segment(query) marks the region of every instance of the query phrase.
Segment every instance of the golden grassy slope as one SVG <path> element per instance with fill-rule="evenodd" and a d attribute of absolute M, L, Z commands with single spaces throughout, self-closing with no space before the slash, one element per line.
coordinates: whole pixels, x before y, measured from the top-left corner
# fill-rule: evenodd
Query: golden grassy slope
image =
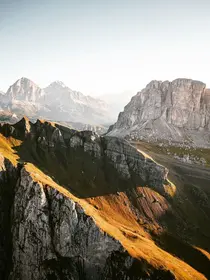
<path fill-rule="evenodd" d="M 19 158 L 19 157 L 13 149 L 13 147 L 16 147 L 21 145 L 22 141 L 16 139 L 11 137 L 5 138 L 1 133 L 0 135 L 0 152 L 4 157 L 9 159 L 15 166 L 17 165 L 17 161 Z"/>

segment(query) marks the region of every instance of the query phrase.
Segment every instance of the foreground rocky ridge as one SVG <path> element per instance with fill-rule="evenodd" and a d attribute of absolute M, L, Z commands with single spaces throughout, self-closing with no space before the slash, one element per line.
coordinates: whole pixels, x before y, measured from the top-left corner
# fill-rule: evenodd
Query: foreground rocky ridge
<path fill-rule="evenodd" d="M 1 190 L 5 185 L 9 186 L 11 192 L 8 199 L 10 203 L 9 207 L 0 210 L 6 215 L 1 222 L 5 228 L 5 219 L 10 221 L 8 226 L 0 232 L 8 247 L 0 249 L 6 254 L 1 259 L 1 279 L 13 279 L 17 280 L 32 279 L 144 279 L 145 272 L 137 269 L 138 260 L 130 256 L 120 243 L 99 228 L 91 217 L 87 215 L 79 204 L 48 185 L 36 181 L 21 162 L 16 166 L 2 156 L 1 165 Z M 128 164 L 126 162 L 126 156 L 130 156 L 130 162 L 133 166 L 133 171 L 137 170 L 138 159 L 143 164 L 142 168 L 154 168 L 154 174 L 141 171 L 141 175 L 157 188 L 161 188 L 166 179 L 167 170 L 151 161 L 144 158 L 125 142 L 114 139 L 102 139 L 92 132 L 78 132 L 61 127 L 57 127 L 49 123 L 43 123 L 39 121 L 35 124 L 31 123 L 25 118 L 13 126 L 3 123 L 0 129 L 5 136 L 27 141 L 36 140 L 40 147 L 53 149 L 60 148 L 81 148 L 95 158 L 107 157 L 122 177 L 127 179 L 131 177 Z M 157 272 L 153 269 L 150 277 L 157 277 L 154 275 L 172 275 L 168 272 Z M 2 191 L 0 200 L 6 200 L 5 195 Z M 102 146 L 106 144 L 106 151 Z"/>
<path fill-rule="evenodd" d="M 185 219 L 181 220 L 173 211 L 171 201 L 176 190 L 175 186 L 167 180 L 168 170 L 143 153 L 139 152 L 125 141 L 114 137 L 100 137 L 92 132 L 78 132 L 56 124 L 38 120 L 34 125 L 27 118 L 23 118 L 19 123 L 13 125 L 1 124 L 0 131 L 2 151 L 0 194 L 2 205 L 1 218 L 3 226 L 0 231 L 2 237 L 1 251 L 5 253 L 0 256 L 1 279 L 79 279 L 148 279 L 206 279 L 202 273 L 206 274 L 205 266 L 196 271 L 197 266 L 193 263 L 188 264 L 157 246 L 153 240 L 152 234 L 162 234 L 167 226 L 166 220 L 161 221 L 168 211 L 173 218 L 179 220 L 180 228 L 187 226 Z M 178 236 L 183 237 L 180 229 Z"/>
<path fill-rule="evenodd" d="M 55 155 L 58 151 L 62 157 L 66 157 L 65 153 L 68 152 L 72 153 L 79 152 L 85 153 L 99 161 L 107 161 L 107 166 L 112 165 L 115 169 L 118 175 L 123 180 L 131 179 L 135 181 L 132 177 L 133 172 L 137 177 L 138 183 L 148 184 L 160 191 L 164 191 L 164 184 L 168 184 L 167 179 L 168 170 L 164 166 L 159 165 L 149 158 L 139 152 L 126 141 L 118 139 L 117 137 L 108 137 L 110 136 L 100 137 L 96 133 L 89 131 L 78 131 L 61 126 L 57 124 L 38 120 L 35 124 L 31 123 L 26 117 L 14 125 L 6 124 L 1 124 L 0 131 L 7 137 L 12 137 L 24 141 L 26 146 L 27 145 L 35 144 L 37 150 L 47 149 L 49 154 Z M 23 154 L 27 162 L 27 153 L 25 156 L 25 145 L 22 150 L 20 145 L 19 152 Z M 97 166 L 95 166 L 93 172 L 97 172 Z M 38 152 L 32 150 L 33 153 Z"/>
<path fill-rule="evenodd" d="M 210 90 L 206 89 L 206 85 L 201 82 L 188 79 L 177 79 L 171 82 L 167 81 L 152 81 L 144 89 L 131 99 L 130 103 L 124 108 L 124 112 L 119 113 L 118 121 L 110 128 L 109 135 L 113 135 L 125 137 L 132 139 L 146 140 L 151 142 L 162 141 L 170 144 L 173 143 L 182 144 L 192 146 L 210 146 Z"/>

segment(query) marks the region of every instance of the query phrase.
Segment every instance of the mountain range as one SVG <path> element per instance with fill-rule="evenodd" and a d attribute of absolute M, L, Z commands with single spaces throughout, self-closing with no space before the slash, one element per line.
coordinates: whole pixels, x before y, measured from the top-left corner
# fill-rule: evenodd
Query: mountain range
<path fill-rule="evenodd" d="M 58 80 L 43 90 L 26 78 L 22 78 L 1 95 L 0 154 L 0 280 L 117 280 L 205 280 L 210 279 L 210 193 L 209 189 L 210 179 L 209 125 L 210 121 L 209 91 L 203 82 L 186 79 L 180 79 L 170 82 L 153 81 L 134 97 L 119 115 L 117 122 L 104 134 L 104 126 L 88 124 L 91 120 L 96 120 L 101 111 L 109 115 L 110 108 L 102 101 L 71 90 Z M 18 121 L 21 115 L 28 113 L 30 118 L 24 117 Z M 38 116 L 45 116 L 48 120 L 36 119 Z M 75 125 L 80 130 L 71 129 Z M 102 112 L 100 121 L 104 117 Z"/>
<path fill-rule="evenodd" d="M 108 104 L 102 100 L 88 96 L 86 96 L 80 92 L 72 90 L 59 81 L 56 81 L 52 83 L 47 87 L 43 89 L 27 78 L 21 78 L 11 85 L 5 94 L 0 94 L 0 106 L 2 110 L 6 110 L 21 116 L 26 115 L 31 118 L 43 118 L 55 121 L 65 121 L 80 122 L 80 123 L 97 125 L 102 124 L 109 124 L 113 122 L 114 118 L 110 112 Z"/>
<path fill-rule="evenodd" d="M 151 142 L 157 142 L 172 145 L 178 145 L 196 147 L 210 147 L 210 91 L 203 82 L 189 79 L 183 79 L 179 78 L 171 82 L 167 81 L 151 81 L 144 89 L 133 96 L 124 109 L 119 115 L 116 123 L 109 128 L 109 135 L 113 136 L 124 137 L 131 140 L 143 140 Z M 87 96 L 78 91 L 74 91 L 69 88 L 60 81 L 56 81 L 52 83 L 46 88 L 42 89 L 29 79 L 25 78 L 21 78 L 14 83 L 6 92 L 0 94 L 0 98 L 1 120 L 9 120 L 9 115 L 12 122 L 16 121 L 24 115 L 28 116 L 32 120 L 39 118 L 45 119 L 62 123 L 77 129 L 89 129 L 102 133 L 106 132 L 109 125 L 115 122 L 116 118 L 117 112 L 130 98 L 131 92 L 111 96 L 107 95 L 102 96 L 106 101 L 100 99 Z"/>

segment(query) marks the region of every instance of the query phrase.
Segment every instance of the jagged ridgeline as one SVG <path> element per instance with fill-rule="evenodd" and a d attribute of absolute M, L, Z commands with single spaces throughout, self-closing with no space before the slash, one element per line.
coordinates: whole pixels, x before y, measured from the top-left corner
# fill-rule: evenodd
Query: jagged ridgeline
<path fill-rule="evenodd" d="M 88 131 L 79 132 L 57 124 L 38 120 L 34 125 L 26 118 L 13 125 L 1 124 L 0 131 L 1 174 L 0 178 L 1 224 L 0 233 L 1 237 L 0 250 L 0 279 L 23 280 L 34 279 L 81 279 L 118 279 L 122 280 L 145 279 L 209 279 L 209 209 L 208 194 L 204 190 L 202 199 L 206 204 L 198 206 L 191 196 L 188 201 L 183 202 L 185 198 L 184 188 L 169 181 L 167 168 L 157 163 L 143 152 L 139 151 L 124 140 L 108 136 L 100 137 L 95 133 Z M 197 210 L 197 217 L 190 215 Z M 202 221 L 197 223 L 202 214 Z"/>

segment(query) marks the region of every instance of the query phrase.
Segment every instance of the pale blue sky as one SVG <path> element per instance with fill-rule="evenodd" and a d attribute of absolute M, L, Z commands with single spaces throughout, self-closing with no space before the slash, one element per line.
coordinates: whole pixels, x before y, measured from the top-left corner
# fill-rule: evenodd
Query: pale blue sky
<path fill-rule="evenodd" d="M 163 80 L 181 77 L 191 78 L 204 81 L 210 88 L 210 1 L 206 0 L 195 1 L 181 0 L 77 0 L 41 0 L 0 0 L 0 89 L 5 90 L 16 80 L 23 76 L 30 78 L 42 87 L 46 86 L 54 80 L 61 80 L 73 89 L 92 95 L 100 95 L 108 93 L 116 93 L 127 90 L 138 91 L 153 79 Z"/>

